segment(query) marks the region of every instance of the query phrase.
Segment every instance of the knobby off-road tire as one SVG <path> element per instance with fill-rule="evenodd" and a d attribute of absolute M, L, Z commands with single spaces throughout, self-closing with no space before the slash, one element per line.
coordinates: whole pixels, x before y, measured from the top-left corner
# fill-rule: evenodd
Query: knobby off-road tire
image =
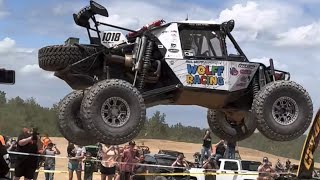
<path fill-rule="evenodd" d="M 80 119 L 80 113 L 79 115 L 80 110 L 81 102 L 83 98 L 83 91 L 74 91 L 69 94 L 61 101 L 59 105 L 58 120 L 58 128 L 63 136 L 69 141 L 77 145 L 81 145 L 83 146 L 96 144 L 97 140 L 84 129 L 83 126 L 82 122 Z"/>
<path fill-rule="evenodd" d="M 97 51 L 94 47 L 88 46 L 84 46 L 84 50 L 74 45 L 55 45 L 53 46 L 49 46 L 41 48 L 38 53 L 38 59 L 39 67 L 47 71 L 57 71 L 61 70 L 65 68 L 69 65 L 79 61 L 86 57 L 93 54 L 97 52 Z M 82 68 L 89 68 L 94 61 L 94 57 L 82 62 L 78 65 L 75 67 Z"/>
<path fill-rule="evenodd" d="M 253 115 L 250 111 L 247 115 L 243 120 L 242 124 L 238 126 L 234 126 L 229 123 L 226 118 L 227 118 L 224 112 L 216 110 L 210 109 L 208 109 L 207 114 L 207 118 L 208 124 L 213 134 L 222 139 L 228 141 L 240 141 L 245 139 L 249 137 L 253 134 L 256 129 L 257 125 Z"/>
<path fill-rule="evenodd" d="M 81 105 L 81 113 L 82 119 L 88 131 L 94 135 L 100 142 L 111 145 L 117 145 L 125 143 L 135 138 L 141 130 L 145 122 L 146 116 L 146 108 L 143 97 L 138 90 L 126 81 L 115 79 L 101 81 L 92 86 L 89 91 L 85 95 Z"/>
<path fill-rule="evenodd" d="M 276 81 L 268 84 L 263 88 L 259 92 L 254 99 L 252 108 L 255 115 L 257 119 L 257 128 L 263 135 L 269 139 L 276 141 L 290 141 L 295 139 L 301 136 L 307 129 L 311 123 L 313 115 L 313 104 L 311 99 L 307 91 L 300 85 L 294 82 L 290 81 Z"/>

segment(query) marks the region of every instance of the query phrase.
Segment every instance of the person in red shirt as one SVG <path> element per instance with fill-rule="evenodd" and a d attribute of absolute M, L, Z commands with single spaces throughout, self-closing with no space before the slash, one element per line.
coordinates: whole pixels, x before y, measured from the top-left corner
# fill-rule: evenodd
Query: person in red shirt
<path fill-rule="evenodd" d="M 133 163 L 137 163 L 139 161 L 139 157 L 136 156 L 136 152 L 134 149 L 135 145 L 136 145 L 134 141 L 130 141 L 129 144 L 128 148 L 124 149 L 122 157 L 122 164 L 120 164 L 120 179 L 122 180 L 126 180 L 130 179 L 130 178 L 133 173 L 134 167 Z"/>

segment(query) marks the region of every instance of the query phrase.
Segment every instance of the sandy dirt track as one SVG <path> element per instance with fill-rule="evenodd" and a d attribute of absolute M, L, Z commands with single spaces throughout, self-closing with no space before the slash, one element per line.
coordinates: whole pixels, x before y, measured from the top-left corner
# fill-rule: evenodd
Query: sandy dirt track
<path fill-rule="evenodd" d="M 159 149 L 164 149 L 175 150 L 183 152 L 188 160 L 193 160 L 193 154 L 196 152 L 200 152 L 201 144 L 186 143 L 163 140 L 144 139 L 135 140 L 137 145 L 144 145 L 149 146 L 151 153 L 157 153 Z M 239 147 L 239 151 L 242 159 L 261 161 L 264 156 L 269 157 L 274 166 L 278 158 L 281 162 L 285 162 L 286 158 L 279 157 L 274 155 L 255 150 L 247 148 Z M 62 157 L 66 157 L 67 141 L 63 138 L 51 138 L 52 140 L 57 146 L 60 149 Z M 62 159 L 58 158 L 60 159 L 56 159 L 56 170 L 67 171 L 67 159 Z M 65 173 L 54 174 L 56 180 L 67 180 L 69 174 Z M 38 180 L 45 180 L 44 173 L 39 173 Z M 100 175 L 94 175 L 94 180 L 100 179 Z M 294 164 L 298 164 L 298 160 L 291 160 Z M 320 167 L 318 163 L 316 163 L 316 167 Z M 74 175 L 74 180 L 76 180 L 75 173 Z M 83 173 L 82 178 L 83 180 Z"/>

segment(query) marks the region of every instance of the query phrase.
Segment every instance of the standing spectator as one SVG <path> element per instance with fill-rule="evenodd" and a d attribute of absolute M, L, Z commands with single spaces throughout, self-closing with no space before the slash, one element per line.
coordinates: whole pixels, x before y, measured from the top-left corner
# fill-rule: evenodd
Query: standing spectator
<path fill-rule="evenodd" d="M 10 168 L 9 170 L 9 156 L 7 152 L 6 148 L 1 142 L 0 145 L 0 180 L 3 180 L 10 179 L 6 177 L 9 172 Z"/>
<path fill-rule="evenodd" d="M 185 160 L 185 158 L 183 154 L 179 154 L 179 155 L 176 160 L 172 165 L 172 167 L 176 167 L 178 168 L 174 168 L 174 173 L 183 173 L 187 167 L 188 169 L 189 167 L 188 163 Z M 175 179 L 182 179 L 186 176 L 175 176 Z"/>
<path fill-rule="evenodd" d="M 200 166 L 204 165 L 203 164 L 204 159 L 205 161 L 205 156 L 208 157 L 211 155 L 212 149 L 211 140 L 210 131 L 208 130 L 207 129 L 203 138 L 203 142 L 201 152 L 200 162 Z"/>
<path fill-rule="evenodd" d="M 37 137 L 37 141 L 35 141 L 37 145 L 38 149 L 37 155 L 38 154 L 42 154 L 43 152 L 43 148 L 42 150 L 43 145 L 41 139 L 41 138 L 38 133 L 38 128 L 32 128 L 29 130 L 29 134 L 36 134 L 38 138 Z M 34 174 L 33 180 L 37 180 L 39 172 L 39 170 L 43 164 L 45 158 L 42 156 L 37 156 L 36 159 L 37 159 L 37 163 L 36 170 Z"/>
<path fill-rule="evenodd" d="M 89 152 L 87 152 L 85 156 L 84 163 L 84 180 L 92 180 L 93 176 L 94 168 L 94 164 L 91 153 Z"/>
<path fill-rule="evenodd" d="M 291 162 L 288 158 L 285 164 L 285 167 L 286 171 L 290 172 L 292 168 L 291 163 Z"/>
<path fill-rule="evenodd" d="M 102 146 L 101 153 L 102 158 L 100 170 L 101 174 L 101 180 L 106 180 L 106 177 L 108 180 L 112 180 L 114 177 L 116 173 L 116 165 L 117 159 L 119 155 L 119 150 L 115 146 L 111 146 L 107 145 L 107 146 L 103 144 Z"/>
<path fill-rule="evenodd" d="M 15 138 L 10 138 L 10 139 L 7 144 L 8 149 L 6 150 L 12 152 L 17 152 L 17 142 Z M 15 168 L 15 164 L 17 159 L 17 155 L 15 154 L 11 154 L 13 153 L 9 154 L 10 160 L 10 162 L 9 167 L 14 169 Z M 14 177 L 14 171 L 10 171 L 9 176 L 10 179 L 13 179 Z"/>
<path fill-rule="evenodd" d="M 228 151 L 227 156 L 227 158 L 231 159 L 235 159 L 235 151 L 237 142 L 236 141 L 232 141 L 231 140 L 227 141 L 227 153 Z"/>
<path fill-rule="evenodd" d="M 57 148 L 55 144 L 51 143 L 49 143 L 46 147 L 43 152 L 44 155 L 53 156 L 58 155 L 60 154 L 60 150 Z M 53 157 L 45 157 L 44 166 L 44 170 L 50 170 L 54 171 L 55 169 L 55 158 Z M 45 173 L 45 176 L 46 180 L 53 180 L 54 178 L 54 174 L 53 172 L 51 173 Z"/>
<path fill-rule="evenodd" d="M 135 149 L 134 151 L 135 143 L 134 141 L 130 141 L 129 144 L 128 148 L 124 149 L 122 159 L 123 164 L 120 165 L 120 179 L 123 180 L 128 180 L 130 179 L 132 174 L 133 174 L 133 167 L 134 167 L 132 163 L 134 163 L 138 161 L 139 159 L 135 156 L 136 154 Z"/>
<path fill-rule="evenodd" d="M 258 180 L 271 180 L 275 179 L 276 175 L 275 170 L 270 166 L 272 166 L 267 157 L 264 157 L 263 159 L 263 163 L 258 167 L 259 177 L 258 175 Z"/>
<path fill-rule="evenodd" d="M 215 155 L 217 163 L 218 162 L 220 161 L 217 161 L 221 158 L 223 158 L 225 154 L 226 149 L 226 145 L 224 144 L 224 140 L 220 140 L 215 146 L 216 151 Z"/>
<path fill-rule="evenodd" d="M 52 142 L 47 133 L 43 134 L 42 143 L 43 145 L 42 149 L 46 149 L 46 147 L 50 144 L 48 143 L 52 143 Z"/>
<path fill-rule="evenodd" d="M 15 180 L 19 180 L 21 178 L 20 177 L 24 176 L 25 180 L 29 180 L 34 178 L 35 173 L 37 166 L 38 160 L 37 156 L 32 156 L 18 155 L 17 160 L 15 168 Z M 18 137 L 17 144 L 18 144 L 17 148 L 18 152 L 27 153 L 37 154 L 38 153 L 38 149 L 37 142 L 39 138 L 36 132 L 32 132 L 34 133 L 32 134 L 29 133 L 29 129 L 25 128 L 24 128 L 22 133 Z"/>
<path fill-rule="evenodd" d="M 210 156 L 209 160 L 207 160 L 204 164 L 202 168 L 207 169 L 219 169 L 219 167 L 216 161 L 214 156 Z"/>
<path fill-rule="evenodd" d="M 77 180 L 81 180 L 82 162 L 83 157 L 84 159 L 85 152 L 86 152 L 84 147 L 80 146 L 76 147 L 75 146 L 74 144 L 70 143 L 67 149 L 68 153 L 69 160 L 68 164 L 69 174 L 69 180 L 72 180 L 73 178 L 73 172 L 76 171 L 77 179 Z"/>
<path fill-rule="evenodd" d="M 147 167 L 148 166 L 142 165 L 135 165 L 134 168 L 134 172 L 135 174 L 146 173 L 148 172 Z M 143 175 L 134 175 L 132 179 L 133 180 L 145 180 L 145 176 Z M 138 163 L 143 164 L 145 163 L 144 155 L 142 154 L 141 156 L 140 154 L 139 161 Z"/>

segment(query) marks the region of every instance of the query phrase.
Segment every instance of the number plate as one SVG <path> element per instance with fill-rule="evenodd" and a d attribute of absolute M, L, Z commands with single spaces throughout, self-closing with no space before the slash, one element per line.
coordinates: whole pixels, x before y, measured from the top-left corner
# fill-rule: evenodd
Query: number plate
<path fill-rule="evenodd" d="M 127 43 L 127 40 L 125 36 L 119 31 L 105 31 L 101 33 L 101 41 L 102 45 L 106 46 L 106 47 L 110 48 L 123 43 Z"/>

